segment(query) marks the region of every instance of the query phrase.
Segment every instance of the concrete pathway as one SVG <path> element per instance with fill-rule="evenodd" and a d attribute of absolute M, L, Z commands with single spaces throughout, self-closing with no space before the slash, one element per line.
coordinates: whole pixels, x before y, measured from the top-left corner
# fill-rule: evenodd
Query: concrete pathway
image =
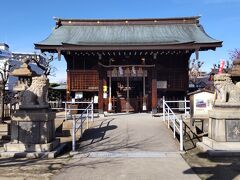
<path fill-rule="evenodd" d="M 174 179 L 199 179 L 197 175 L 194 174 L 189 166 L 182 157 L 179 151 L 179 143 L 174 139 L 171 131 L 167 129 L 167 126 L 158 117 L 153 117 L 149 114 L 132 114 L 128 115 L 120 115 L 107 117 L 96 120 L 93 127 L 85 132 L 78 147 L 79 154 L 75 155 L 57 176 L 52 178 L 58 180 L 69 179 L 73 180 L 77 179 L 112 180 L 120 180 L 127 179 L 132 180 L 136 179 L 145 180 Z M 186 174 L 183 172 L 189 172 Z"/>

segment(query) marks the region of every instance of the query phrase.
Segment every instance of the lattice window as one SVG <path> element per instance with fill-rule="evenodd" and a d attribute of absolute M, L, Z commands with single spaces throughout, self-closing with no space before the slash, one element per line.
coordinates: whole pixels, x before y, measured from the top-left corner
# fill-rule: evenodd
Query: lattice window
<path fill-rule="evenodd" d="M 71 70 L 70 73 L 70 87 L 71 91 L 98 91 L 99 82 L 99 78 L 98 71 L 94 70 Z"/>

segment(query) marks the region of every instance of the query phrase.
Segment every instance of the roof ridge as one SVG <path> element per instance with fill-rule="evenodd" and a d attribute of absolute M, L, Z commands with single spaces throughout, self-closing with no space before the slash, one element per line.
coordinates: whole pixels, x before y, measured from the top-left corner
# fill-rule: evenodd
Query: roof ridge
<path fill-rule="evenodd" d="M 106 18 L 85 18 L 87 19 L 83 18 L 84 19 L 80 18 L 65 18 L 53 17 L 54 20 L 59 21 L 57 20 L 66 21 L 72 20 L 75 21 L 98 21 L 96 20 L 103 21 L 123 21 L 127 20 L 132 21 L 144 21 L 161 20 L 176 20 L 193 19 L 197 20 L 202 17 L 200 16 L 185 16 L 181 17 L 174 17 L 158 18 L 153 18 L 155 17 L 151 18 L 108 18 L 110 19 Z"/>
<path fill-rule="evenodd" d="M 200 16 L 191 16 L 187 17 L 182 17 L 162 18 L 135 18 L 115 19 L 78 19 L 68 18 L 70 19 L 58 18 L 54 17 L 54 19 L 56 22 L 56 28 L 63 25 L 108 25 L 117 25 L 126 24 L 124 25 L 131 24 L 137 25 L 154 24 L 199 24 L 199 22 Z"/>

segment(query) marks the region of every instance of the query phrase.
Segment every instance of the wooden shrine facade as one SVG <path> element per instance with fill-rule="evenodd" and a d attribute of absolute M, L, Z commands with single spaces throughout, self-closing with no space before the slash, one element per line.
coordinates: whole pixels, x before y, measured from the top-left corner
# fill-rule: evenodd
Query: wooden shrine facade
<path fill-rule="evenodd" d="M 199 23 L 199 17 L 186 17 L 184 18 L 151 19 L 91 20 L 67 19 L 56 19 L 56 28 L 47 39 L 34 45 L 43 51 L 54 52 L 58 53 L 59 58 L 63 55 L 67 63 L 67 95 L 68 99 L 78 97 L 84 99 L 89 99 L 94 97 L 96 101 L 97 99 L 99 112 L 107 111 L 124 112 L 128 112 L 132 111 L 139 112 L 147 110 L 155 112 L 159 103 L 159 99 L 164 95 L 170 98 L 181 98 L 186 94 L 188 86 L 188 64 L 191 54 L 195 53 L 197 59 L 199 51 L 210 50 L 221 46 L 222 42 L 213 39 L 206 34 Z"/>

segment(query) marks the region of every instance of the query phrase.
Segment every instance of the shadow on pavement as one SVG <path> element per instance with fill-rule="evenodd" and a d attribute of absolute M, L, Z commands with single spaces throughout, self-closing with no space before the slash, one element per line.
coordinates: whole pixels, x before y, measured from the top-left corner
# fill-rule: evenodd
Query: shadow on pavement
<path fill-rule="evenodd" d="M 107 139 L 107 137 L 105 137 L 107 131 L 113 130 L 117 128 L 117 126 L 115 125 L 110 125 L 111 121 L 115 120 L 114 119 L 110 119 L 109 121 L 108 119 L 106 123 L 105 121 L 107 120 L 102 121 L 98 127 L 95 127 L 85 130 L 82 136 L 79 141 L 81 142 L 86 141 L 92 140 L 91 141 L 90 143 L 86 145 L 80 146 L 80 149 L 85 147 L 86 146 L 96 143 L 105 139 Z M 96 139 L 98 139 L 97 141 L 93 141 Z"/>
<path fill-rule="evenodd" d="M 127 136 L 123 136 L 124 132 L 126 135 L 126 131 L 117 131 L 113 133 L 106 135 L 107 132 L 112 131 L 118 128 L 116 125 L 111 125 L 111 122 L 115 120 L 116 119 L 104 119 L 106 120 L 102 121 L 99 125 L 85 131 L 80 139 L 78 143 L 78 149 L 81 153 L 85 153 L 99 151 L 111 151 L 128 149 L 129 150 L 141 150 L 145 142 L 146 143 L 151 143 L 153 138 L 153 137 L 142 138 L 134 140 L 134 141 L 130 139 L 131 138 Z M 128 132 L 127 133 L 132 133 L 130 132 L 132 131 Z"/>
<path fill-rule="evenodd" d="M 207 179 L 211 180 L 213 179 L 220 180 L 218 179 L 230 180 L 236 178 L 240 174 L 240 157 L 212 157 L 206 152 L 200 152 L 197 148 L 193 151 L 187 152 L 186 155 L 183 155 L 184 158 L 188 163 L 191 167 L 192 168 L 185 171 L 183 172 L 186 174 L 190 174 L 194 173 L 190 170 L 192 169 L 197 175 L 199 175 L 201 179 Z"/>

